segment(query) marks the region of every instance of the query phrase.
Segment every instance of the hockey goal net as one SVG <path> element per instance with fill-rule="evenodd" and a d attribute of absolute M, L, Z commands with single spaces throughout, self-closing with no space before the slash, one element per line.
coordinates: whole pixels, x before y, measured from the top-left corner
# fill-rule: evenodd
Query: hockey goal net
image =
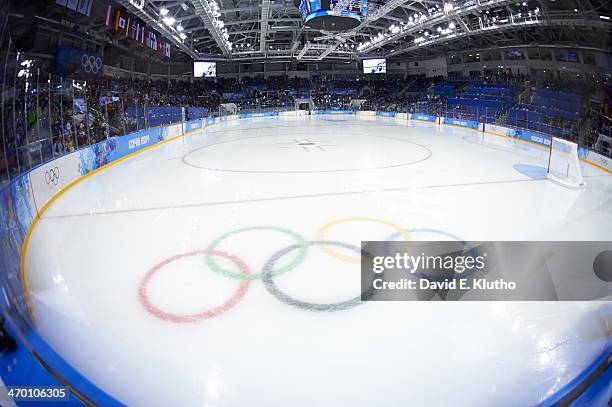
<path fill-rule="evenodd" d="M 580 189 L 587 187 L 582 175 L 578 155 L 578 148 L 577 144 L 563 139 L 552 137 L 551 144 L 548 171 L 548 178 L 553 181 L 568 188 Z"/>
<path fill-rule="evenodd" d="M 220 115 L 233 115 L 237 114 L 238 109 L 236 104 L 232 103 L 224 103 L 220 104 L 219 109 Z"/>

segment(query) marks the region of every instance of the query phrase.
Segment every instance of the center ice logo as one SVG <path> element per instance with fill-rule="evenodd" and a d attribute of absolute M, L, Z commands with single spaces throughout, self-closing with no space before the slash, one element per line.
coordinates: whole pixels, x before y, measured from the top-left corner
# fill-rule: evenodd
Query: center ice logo
<path fill-rule="evenodd" d="M 293 139 L 293 141 L 287 142 L 275 143 L 281 148 L 299 148 L 307 152 L 316 151 L 327 151 L 325 147 L 331 147 L 338 146 L 335 144 L 325 144 L 330 142 L 326 140 L 311 140 L 307 138 L 302 140 Z"/>

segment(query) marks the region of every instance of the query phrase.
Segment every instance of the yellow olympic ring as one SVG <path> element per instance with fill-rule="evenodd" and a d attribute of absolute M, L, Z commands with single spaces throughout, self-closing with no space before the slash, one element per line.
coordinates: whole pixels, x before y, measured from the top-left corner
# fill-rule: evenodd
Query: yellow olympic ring
<path fill-rule="evenodd" d="M 355 221 L 364 221 L 382 224 L 394 229 L 403 237 L 405 241 L 412 241 L 411 237 L 409 233 L 405 228 L 387 221 L 375 218 L 365 217 L 347 217 L 345 218 L 340 218 L 332 221 L 322 226 L 318 231 L 316 235 L 316 240 L 325 240 L 325 235 L 328 230 L 334 226 L 343 223 Z M 320 246 L 321 250 L 331 256 L 347 262 L 357 263 L 361 263 L 361 258 L 357 258 L 340 253 L 336 251 L 328 246 Z"/>

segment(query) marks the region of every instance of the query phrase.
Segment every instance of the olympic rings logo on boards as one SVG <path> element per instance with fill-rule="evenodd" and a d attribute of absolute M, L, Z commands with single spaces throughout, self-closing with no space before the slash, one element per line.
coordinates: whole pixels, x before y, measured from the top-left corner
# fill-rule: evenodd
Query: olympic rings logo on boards
<path fill-rule="evenodd" d="M 50 186 L 52 185 L 57 186 L 59 182 L 60 176 L 60 172 L 58 167 L 57 166 L 55 167 L 50 169 L 45 172 L 45 180 L 46 184 Z"/>
<path fill-rule="evenodd" d="M 86 73 L 98 74 L 102 68 L 103 64 L 101 58 L 98 56 L 92 55 L 88 55 L 84 54 L 81 58 L 81 64 L 83 68 Z"/>
<path fill-rule="evenodd" d="M 275 281 L 275 277 L 293 270 L 303 263 L 311 247 L 315 246 L 320 247 L 325 254 L 344 262 L 359 263 L 362 255 L 369 256 L 359 247 L 348 243 L 331 240 L 326 237 L 330 229 L 337 225 L 352 222 L 368 222 L 386 226 L 394 231 L 384 241 L 393 241 L 401 237 L 405 241 L 413 240 L 411 234 L 424 232 L 442 235 L 447 239 L 462 241 L 459 237 L 445 232 L 432 229 L 408 229 L 384 220 L 367 217 L 347 217 L 334 220 L 321 226 L 315 236 L 315 240 L 307 240 L 302 236 L 288 229 L 275 226 L 254 226 L 237 229 L 226 233 L 214 239 L 206 249 L 191 251 L 173 256 L 160 262 L 148 271 L 139 284 L 138 293 L 139 302 L 150 314 L 163 321 L 177 323 L 191 323 L 216 317 L 230 310 L 244 297 L 252 282 L 260 279 L 268 293 L 282 303 L 304 311 L 317 312 L 331 312 L 345 310 L 355 307 L 374 294 L 372 287 L 356 296 L 333 303 L 314 303 L 295 298 L 280 289 Z M 161 269 L 181 259 L 195 256 L 203 256 L 208 270 L 239 282 L 237 289 L 226 302 L 211 309 L 189 314 L 178 314 L 162 310 L 152 302 L 149 293 L 149 284 Z M 230 237 L 247 232 L 264 230 L 277 232 L 290 237 L 296 242 L 277 251 L 270 256 L 259 272 L 253 273 L 245 262 L 235 255 L 220 250 L 219 246 Z M 236 266 L 238 271 L 230 271 L 218 263 L 216 259 L 223 259 Z M 289 255 L 293 256 L 289 262 L 285 262 L 280 265 L 282 259 Z M 350 256 L 341 253 L 338 249 L 356 253 Z"/>

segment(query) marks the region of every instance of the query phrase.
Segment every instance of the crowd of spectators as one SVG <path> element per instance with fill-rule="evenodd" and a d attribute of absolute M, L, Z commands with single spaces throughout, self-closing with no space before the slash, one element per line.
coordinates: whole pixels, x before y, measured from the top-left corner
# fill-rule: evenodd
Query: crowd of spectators
<path fill-rule="evenodd" d="M 11 119 L 4 121 L 6 140 L 3 158 L 5 167 L 27 167 L 110 137 L 128 133 L 144 126 L 128 114 L 131 108 L 144 110 L 156 107 L 172 106 L 204 108 L 210 115 L 218 114 L 220 103 L 235 103 L 241 112 L 259 109 L 293 109 L 297 98 L 311 97 L 316 109 L 353 109 L 391 111 L 462 116 L 462 111 L 448 108 L 449 97 L 461 96 L 467 87 L 477 82 L 486 85 L 498 83 L 519 83 L 527 78 L 520 76 L 510 78 L 497 76 L 468 80 L 416 77 L 399 78 L 371 77 L 352 80 L 343 79 L 333 80 L 319 77 L 314 79 L 280 77 L 218 78 L 211 80 L 151 80 L 104 77 L 80 81 L 51 79 L 34 92 L 16 95 L 15 104 L 8 104 L 5 115 Z M 532 123 L 538 128 L 562 128 L 563 136 L 592 146 L 597 140 L 597 134 L 610 134 L 611 125 L 605 114 L 593 114 L 584 105 L 579 117 L 589 120 L 585 136 L 580 121 L 545 115 L 541 123 Z M 496 112 L 496 122 L 504 124 L 504 116 L 510 107 L 505 104 L 502 112 Z M 538 86 L 546 86 L 550 89 L 565 89 L 561 82 L 549 82 Z M 436 88 L 447 89 L 447 94 L 437 94 Z M 583 134 L 584 140 L 578 140 L 578 134 Z M 531 123 L 524 126 L 530 129 Z"/>

